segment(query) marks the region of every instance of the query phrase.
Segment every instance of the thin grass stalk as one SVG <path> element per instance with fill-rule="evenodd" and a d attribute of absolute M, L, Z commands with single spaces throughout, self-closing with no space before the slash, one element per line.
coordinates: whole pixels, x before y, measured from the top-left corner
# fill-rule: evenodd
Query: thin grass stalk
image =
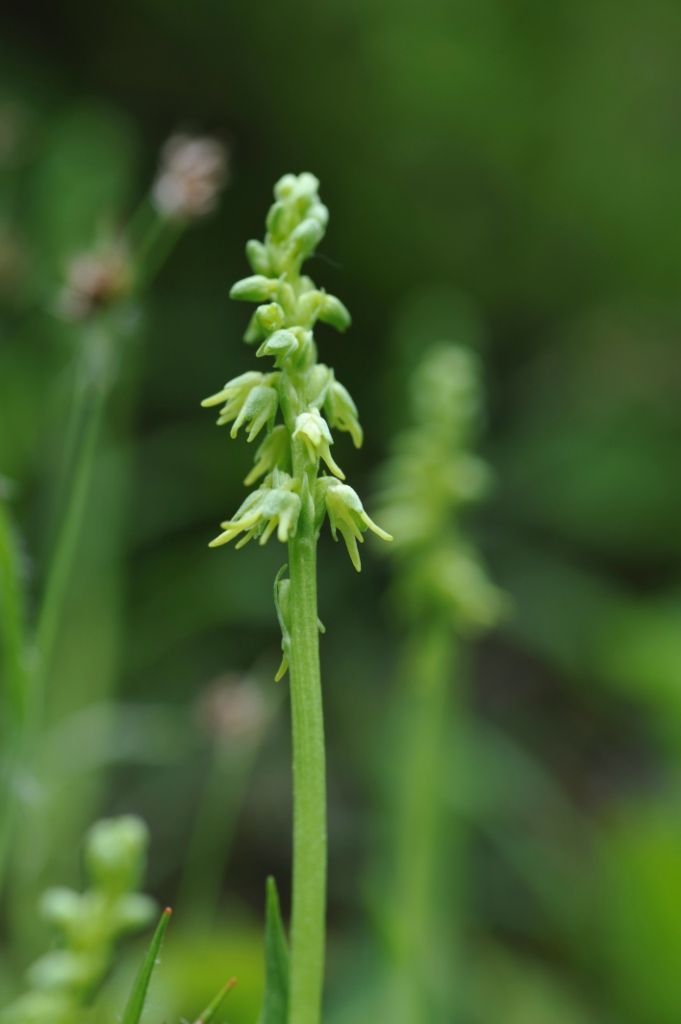
<path fill-rule="evenodd" d="M 30 695 L 29 653 L 25 625 L 24 595 L 21 580 L 21 559 L 13 526 L 5 503 L 0 500 L 0 635 L 2 642 L 3 710 L 3 745 L 2 784 L 3 798 L 0 804 L 0 891 L 5 876 L 11 839 L 16 818 L 18 801 L 16 766 L 21 760 Z"/>

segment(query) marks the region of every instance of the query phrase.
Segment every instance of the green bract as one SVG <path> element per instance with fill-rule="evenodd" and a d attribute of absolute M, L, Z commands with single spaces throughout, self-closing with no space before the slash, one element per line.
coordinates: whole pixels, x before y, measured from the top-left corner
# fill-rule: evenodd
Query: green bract
<path fill-rule="evenodd" d="M 309 173 L 283 176 L 274 188 L 275 201 L 268 214 L 265 241 L 249 240 L 245 251 L 254 274 L 235 283 L 230 294 L 235 299 L 259 303 L 246 331 L 245 341 L 259 343 L 255 356 L 274 360 L 275 369 L 268 373 L 248 371 L 228 382 L 218 393 L 204 400 L 204 407 L 219 406 L 218 425 L 230 424 L 233 438 L 244 425 L 249 442 L 266 432 L 245 482 L 248 487 L 260 479 L 258 489 L 249 495 L 212 544 L 216 546 L 239 537 L 238 547 L 257 537 L 262 544 L 275 532 L 282 543 L 295 536 L 303 502 L 314 501 L 314 519 L 320 528 L 327 513 L 334 538 L 341 533 L 354 567 L 361 569 L 357 546 L 367 528 L 389 541 L 390 535 L 376 526 L 364 511 L 360 499 L 350 487 L 333 488 L 327 481 L 312 487 L 322 462 L 338 481 L 346 477 L 331 453 L 332 428 L 349 433 L 355 446 L 360 447 L 363 437 L 355 403 L 346 388 L 336 380 L 332 369 L 318 361 L 313 329 L 319 320 L 343 332 L 351 325 L 350 313 L 339 299 L 317 288 L 310 278 L 301 274 L 301 266 L 323 238 L 329 211 L 319 200 L 317 179 Z"/>

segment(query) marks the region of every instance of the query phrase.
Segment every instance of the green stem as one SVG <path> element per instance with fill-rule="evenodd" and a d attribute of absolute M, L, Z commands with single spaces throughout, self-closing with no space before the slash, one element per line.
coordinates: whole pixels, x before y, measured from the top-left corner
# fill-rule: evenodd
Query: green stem
<path fill-rule="evenodd" d="M 245 749 L 234 751 L 232 743 L 216 742 L 203 791 L 200 796 L 175 905 L 175 909 L 184 921 L 213 925 L 219 908 L 220 894 L 225 867 L 229 857 L 235 830 L 245 795 L 249 778 L 260 744 L 260 734 Z"/>
<path fill-rule="evenodd" d="M 23 591 L 21 584 L 20 559 L 11 521 L 4 504 L 0 500 L 0 637 L 2 644 L 2 664 L 5 695 L 1 703 L 6 705 L 7 713 L 3 715 L 3 753 L 0 775 L 3 797 L 0 803 L 0 891 L 3 885 L 11 838 L 17 814 L 17 769 L 22 759 L 25 724 L 30 692 L 29 653 L 25 629 Z"/>
<path fill-rule="evenodd" d="M 43 684 L 49 672 L 49 667 L 76 553 L 92 477 L 106 394 L 106 388 L 99 386 L 94 391 L 83 428 L 69 489 L 67 502 L 46 581 L 44 594 L 36 628 L 36 634 L 40 683 L 34 698 L 39 707 L 42 698 Z"/>
<path fill-rule="evenodd" d="M 439 836 L 442 802 L 443 747 L 447 716 L 447 702 L 453 655 L 454 641 L 449 623 L 434 618 L 413 636 L 406 663 L 408 674 L 404 729 L 405 745 L 397 823 L 395 877 L 391 911 L 396 924 L 394 935 L 395 967 L 394 1020 L 410 1024 L 425 1024 L 429 1020 L 428 981 L 431 965 L 429 961 L 437 944 L 434 937 Z"/>
<path fill-rule="evenodd" d="M 313 518 L 309 513 L 302 515 L 297 534 L 289 543 L 290 606 L 290 629 L 291 641 L 290 664 L 293 755 L 293 864 L 289 1024 L 320 1024 L 324 968 L 327 840 L 326 817 L 325 753 L 319 651 L 316 569 L 316 535 Z"/>
<path fill-rule="evenodd" d="M 159 216 L 147 198 L 141 205 L 131 220 L 128 231 L 132 251 L 133 263 L 136 269 L 134 292 L 137 296 L 148 288 L 162 267 L 184 231 L 186 226 L 184 222 Z"/>
<path fill-rule="evenodd" d="M 2 663 L 6 701 L 12 723 L 11 733 L 16 725 L 23 721 L 28 698 L 27 644 L 24 625 L 24 606 L 21 582 L 20 561 L 12 524 L 4 502 L 0 498 L 0 639 L 2 643 Z"/>

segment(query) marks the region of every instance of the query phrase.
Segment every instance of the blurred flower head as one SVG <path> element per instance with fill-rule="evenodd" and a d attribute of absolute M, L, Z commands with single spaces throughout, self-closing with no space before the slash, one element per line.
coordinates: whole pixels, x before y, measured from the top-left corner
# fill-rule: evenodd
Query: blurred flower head
<path fill-rule="evenodd" d="M 264 727 L 267 716 L 267 705 L 262 691 L 250 678 L 233 675 L 226 675 L 215 680 L 206 687 L 199 700 L 198 713 L 199 722 L 204 730 L 219 742 L 242 742 L 255 740 Z"/>
<path fill-rule="evenodd" d="M 219 193 L 227 179 L 227 151 L 224 145 L 212 137 L 195 137 L 179 133 L 168 140 L 161 151 L 161 162 L 159 172 L 152 189 L 152 202 L 160 215 L 172 220 L 190 220 L 208 215 L 216 209 Z"/>
<path fill-rule="evenodd" d="M 128 253 L 124 244 L 118 241 L 108 243 L 88 252 L 81 253 L 72 260 L 67 269 L 65 283 L 58 297 L 57 308 L 60 315 L 69 320 L 84 320 L 121 299 L 129 292 L 132 282 L 132 271 Z"/>

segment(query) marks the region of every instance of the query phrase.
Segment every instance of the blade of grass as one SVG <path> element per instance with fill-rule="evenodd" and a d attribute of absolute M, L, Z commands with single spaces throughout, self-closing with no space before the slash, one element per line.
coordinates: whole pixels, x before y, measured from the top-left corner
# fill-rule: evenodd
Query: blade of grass
<path fill-rule="evenodd" d="M 210 1024 L 223 1002 L 226 996 L 235 986 L 237 982 L 237 978 L 231 977 L 225 984 L 206 1008 L 193 1024 Z"/>
<path fill-rule="evenodd" d="M 0 783 L 4 797 L 0 804 L 0 891 L 3 886 L 13 831 L 18 813 L 18 779 L 25 741 L 25 728 L 30 697 L 31 681 L 28 664 L 29 654 L 25 623 L 25 605 L 17 540 L 7 508 L 0 496 L 0 663 L 2 667 L 3 686 L 0 690 L 0 702 L 3 712 L 0 718 L 3 725 L 3 754 L 0 765 Z"/>
<path fill-rule="evenodd" d="M 284 928 L 281 918 L 279 899 L 275 881 L 271 877 L 267 879 L 265 949 L 265 992 L 263 1009 L 259 1024 L 286 1024 L 288 1012 L 289 988 L 289 957 Z"/>
<path fill-rule="evenodd" d="M 90 407 L 87 412 L 69 490 L 68 499 L 47 578 L 36 629 L 37 647 L 40 660 L 40 673 L 43 679 L 49 674 L 49 665 L 58 629 L 64 601 L 68 587 L 89 494 L 106 393 L 106 388 L 98 387 L 92 395 Z"/>
<path fill-rule="evenodd" d="M 15 533 L 6 506 L 0 495 L 0 638 L 2 642 L 2 660 L 6 699 L 12 723 L 22 722 L 28 699 L 27 644 L 24 623 L 24 598 L 20 567 L 20 557 Z"/>
<path fill-rule="evenodd" d="M 146 954 L 137 975 L 121 1020 L 121 1024 L 139 1024 L 146 1000 L 152 975 L 157 964 L 160 952 L 172 912 L 171 908 L 166 908 L 161 917 Z"/>

